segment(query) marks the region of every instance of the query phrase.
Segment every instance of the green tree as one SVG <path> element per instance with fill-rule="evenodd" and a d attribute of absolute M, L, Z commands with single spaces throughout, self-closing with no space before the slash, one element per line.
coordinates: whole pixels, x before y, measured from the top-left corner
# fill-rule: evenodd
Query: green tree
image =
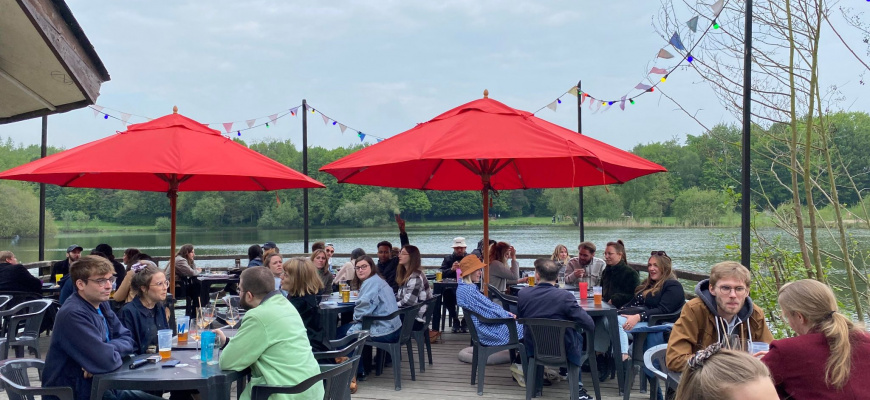
<path fill-rule="evenodd" d="M 336 212 L 336 216 L 342 224 L 365 227 L 369 227 L 386 225 L 392 219 L 394 214 L 399 212 L 398 199 L 396 195 L 386 190 L 380 190 L 380 191 L 367 194 L 357 202 L 348 202 L 341 206 Z"/>
<path fill-rule="evenodd" d="M 2 183 L 0 187 L 0 237 L 7 238 L 17 235 L 27 237 L 39 235 L 39 200 L 33 193 L 17 184 L 11 183 Z M 46 212 L 46 234 L 51 235 L 56 234 L 57 230 L 52 213 Z"/>
<path fill-rule="evenodd" d="M 301 225 L 301 218 L 296 207 L 291 204 L 285 202 L 280 205 L 274 204 L 267 208 L 262 214 L 257 223 L 258 228 L 267 229 L 286 229 L 292 227 L 296 227 Z"/>
<path fill-rule="evenodd" d="M 399 205 L 403 215 L 406 219 L 413 218 L 420 220 L 431 210 L 432 205 L 424 192 L 419 190 L 403 190 L 399 199 Z"/>
<path fill-rule="evenodd" d="M 674 216 L 683 222 L 692 225 L 710 225 L 718 221 L 728 202 L 723 193 L 710 190 L 703 190 L 696 188 L 690 188 L 680 193 L 676 198 L 671 206 Z"/>
<path fill-rule="evenodd" d="M 221 225 L 224 216 L 226 212 L 226 202 L 222 197 L 213 194 L 209 194 L 196 201 L 195 205 L 191 211 L 191 215 L 194 220 L 207 227 L 215 227 Z"/>

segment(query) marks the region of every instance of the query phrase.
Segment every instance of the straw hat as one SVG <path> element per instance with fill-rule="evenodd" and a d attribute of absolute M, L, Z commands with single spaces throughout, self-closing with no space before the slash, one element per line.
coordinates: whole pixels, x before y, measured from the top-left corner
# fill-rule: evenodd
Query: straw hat
<path fill-rule="evenodd" d="M 461 270 L 461 277 L 465 277 L 476 271 L 485 267 L 485 264 L 478 259 L 476 255 L 468 255 L 461 260 L 459 266 Z"/>

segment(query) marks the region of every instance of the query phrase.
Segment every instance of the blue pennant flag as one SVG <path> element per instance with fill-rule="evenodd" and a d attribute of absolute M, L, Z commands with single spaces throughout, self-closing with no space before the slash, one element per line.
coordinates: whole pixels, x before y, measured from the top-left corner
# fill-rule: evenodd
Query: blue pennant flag
<path fill-rule="evenodd" d="M 697 15 L 685 23 L 692 32 L 697 32 L 697 25 L 699 17 Z"/>
<path fill-rule="evenodd" d="M 683 45 L 677 32 L 675 32 L 669 41 L 669 43 L 679 50 L 685 50 L 684 46 Z"/>
<path fill-rule="evenodd" d="M 358 132 L 358 136 L 361 142 L 363 141 L 366 135 L 364 133 L 360 132 Z"/>

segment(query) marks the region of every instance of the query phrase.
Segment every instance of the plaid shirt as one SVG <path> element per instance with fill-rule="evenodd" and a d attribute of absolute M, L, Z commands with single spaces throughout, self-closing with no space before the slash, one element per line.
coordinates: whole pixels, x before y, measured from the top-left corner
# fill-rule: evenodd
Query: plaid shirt
<path fill-rule="evenodd" d="M 426 277 L 419 272 L 413 272 L 406 283 L 399 287 L 396 297 L 398 307 L 409 307 L 425 301 L 432 297 L 432 290 Z M 420 309 L 416 318 L 419 322 L 425 322 L 424 315 L 427 307 L 423 305 Z"/>
<path fill-rule="evenodd" d="M 464 283 L 460 283 L 456 289 L 457 304 L 462 307 L 477 313 L 486 318 L 514 318 L 500 306 L 485 297 L 478 289 L 476 285 Z M 503 324 L 487 324 L 479 323 L 476 317 L 472 316 L 472 320 L 478 332 L 479 338 L 482 344 L 490 346 L 507 344 L 510 339 L 509 331 L 507 326 Z M 523 326 L 517 323 L 518 339 L 523 340 Z"/>

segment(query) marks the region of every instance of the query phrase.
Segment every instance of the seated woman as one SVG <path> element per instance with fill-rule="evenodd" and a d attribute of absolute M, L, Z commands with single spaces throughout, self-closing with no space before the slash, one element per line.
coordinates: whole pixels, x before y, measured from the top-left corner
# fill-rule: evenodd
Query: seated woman
<path fill-rule="evenodd" d="M 622 350 L 625 359 L 628 352 L 626 331 L 634 330 L 640 332 L 647 329 L 647 322 L 652 315 L 670 314 L 681 310 L 685 302 L 685 295 L 682 287 L 672 269 L 672 262 L 669 256 L 663 251 L 652 251 L 647 265 L 649 276 L 635 290 L 635 296 L 633 300 L 621 308 L 618 312 L 618 320 L 621 338 L 626 335 L 626 345 Z M 664 334 L 660 332 L 648 332 L 643 350 L 664 343 Z"/>
<path fill-rule="evenodd" d="M 831 399 L 866 398 L 868 393 L 866 385 L 870 378 L 870 337 L 863 327 L 855 324 L 848 316 L 839 313 L 837 301 L 831 289 L 826 285 L 815 280 L 804 279 L 785 284 L 779 291 L 778 300 L 783 315 L 797 336 L 773 341 L 770 345 L 770 349 L 760 360 L 770 368 L 774 384 L 781 398 L 806 399 Z"/>
<path fill-rule="evenodd" d="M 354 279 L 355 284 L 360 287 L 359 294 L 354 310 L 352 323 L 340 326 L 337 331 L 337 337 L 343 337 L 349 334 L 356 333 L 362 329 L 362 319 L 366 316 L 386 316 L 398 310 L 397 302 L 391 288 L 378 273 L 376 263 L 368 256 L 364 256 L 356 260 L 355 267 L 356 275 Z M 380 342 L 394 342 L 398 340 L 400 332 L 401 324 L 399 316 L 389 320 L 373 322 L 369 330 L 371 336 L 369 340 Z M 363 381 L 371 368 L 371 346 L 366 346 L 363 353 L 363 358 L 358 367 L 358 378 Z"/>
<path fill-rule="evenodd" d="M 622 308 L 634 298 L 635 289 L 639 284 L 639 273 L 627 265 L 627 259 L 624 244 L 621 239 L 615 242 L 608 242 L 604 252 L 606 266 L 601 275 L 602 300 L 618 308 Z M 612 371 L 614 364 L 611 359 L 612 355 L 607 352 L 610 344 L 609 340 L 597 339 L 595 345 L 595 349 L 599 354 L 597 359 L 599 375 L 599 381 L 604 382 Z M 610 327 L 606 321 L 602 324 L 596 324 L 595 338 L 607 338 L 611 329 L 619 329 L 620 337 L 620 352 L 623 360 L 628 359 L 628 338 L 624 331 L 618 327 Z M 614 353 L 618 350 L 613 348 Z"/>
<path fill-rule="evenodd" d="M 568 250 L 566 246 L 562 244 L 558 244 L 555 248 L 551 256 L 551 260 L 553 260 L 560 269 L 560 274 L 564 274 L 570 257 Z"/>
<path fill-rule="evenodd" d="M 316 269 L 307 258 L 292 258 L 282 265 L 284 273 L 282 281 L 282 289 L 287 292 L 287 298 L 299 313 L 306 328 L 309 341 L 314 352 L 330 350 L 325 344 L 325 339 L 320 314 L 317 295 L 322 290 L 322 283 L 317 274 Z"/>
<path fill-rule="evenodd" d="M 249 261 L 247 267 L 263 266 L 263 249 L 257 244 L 253 244 L 255 245 L 250 246 L 248 250 L 248 255 Z"/>
<path fill-rule="evenodd" d="M 770 373 L 763 363 L 746 352 L 723 349 L 720 343 L 716 343 L 698 352 L 691 358 L 682 374 L 675 398 L 677 400 L 728 400 L 751 399 L 777 399 L 777 395 L 772 382 Z M 802 358 L 802 365 L 806 365 L 806 359 Z"/>
<path fill-rule="evenodd" d="M 126 266 L 128 271 L 135 262 L 133 262 L 134 257 L 141 253 L 139 249 L 135 248 L 127 248 L 123 254 L 122 263 Z"/>
<path fill-rule="evenodd" d="M 329 269 L 328 258 L 326 252 L 322 249 L 318 249 L 313 252 L 310 259 L 317 270 L 319 278 L 322 280 L 323 286 L 321 293 L 326 294 L 332 293 L 334 278 Z"/>
<path fill-rule="evenodd" d="M 125 327 L 131 331 L 136 349 L 137 354 L 152 354 L 157 353 L 157 331 L 163 329 L 169 329 L 168 318 L 163 302 L 166 298 L 169 282 L 163 272 L 153 265 L 135 264 L 131 269 L 133 276 L 130 286 L 137 295 L 121 309 L 120 320 Z"/>
<path fill-rule="evenodd" d="M 398 307 L 409 307 L 425 301 L 432 298 L 432 289 L 425 275 L 422 270 L 421 261 L 421 255 L 419 250 L 416 246 L 410 245 L 406 245 L 399 253 L 398 258 L 399 262 L 397 269 L 396 280 L 399 286 L 398 292 L 396 296 Z M 415 320 L 413 330 L 418 331 L 424 329 L 426 306 L 421 307 Z"/>
<path fill-rule="evenodd" d="M 490 270 L 490 283 L 500 291 L 504 292 L 509 285 L 514 285 L 518 283 L 524 283 L 528 281 L 528 277 L 519 278 L 519 265 L 517 261 L 515 248 L 506 242 L 499 242 L 490 248 Z M 509 269 L 505 264 L 510 257 L 511 261 L 511 266 Z"/>
<path fill-rule="evenodd" d="M 284 296 L 287 296 L 287 292 L 281 288 L 282 280 L 284 273 L 282 256 L 278 253 L 271 253 L 266 255 L 264 261 L 266 267 L 272 272 L 275 283 L 275 289 L 280 290 Z"/>
<path fill-rule="evenodd" d="M 137 292 L 131 288 L 132 281 L 135 275 L 137 270 L 148 266 L 152 266 L 159 269 L 150 256 L 144 253 L 138 253 L 131 258 L 130 262 L 132 263 L 130 268 L 126 273 L 122 281 L 117 286 L 117 288 L 113 296 L 113 300 L 122 304 L 128 303 L 136 297 Z"/>

